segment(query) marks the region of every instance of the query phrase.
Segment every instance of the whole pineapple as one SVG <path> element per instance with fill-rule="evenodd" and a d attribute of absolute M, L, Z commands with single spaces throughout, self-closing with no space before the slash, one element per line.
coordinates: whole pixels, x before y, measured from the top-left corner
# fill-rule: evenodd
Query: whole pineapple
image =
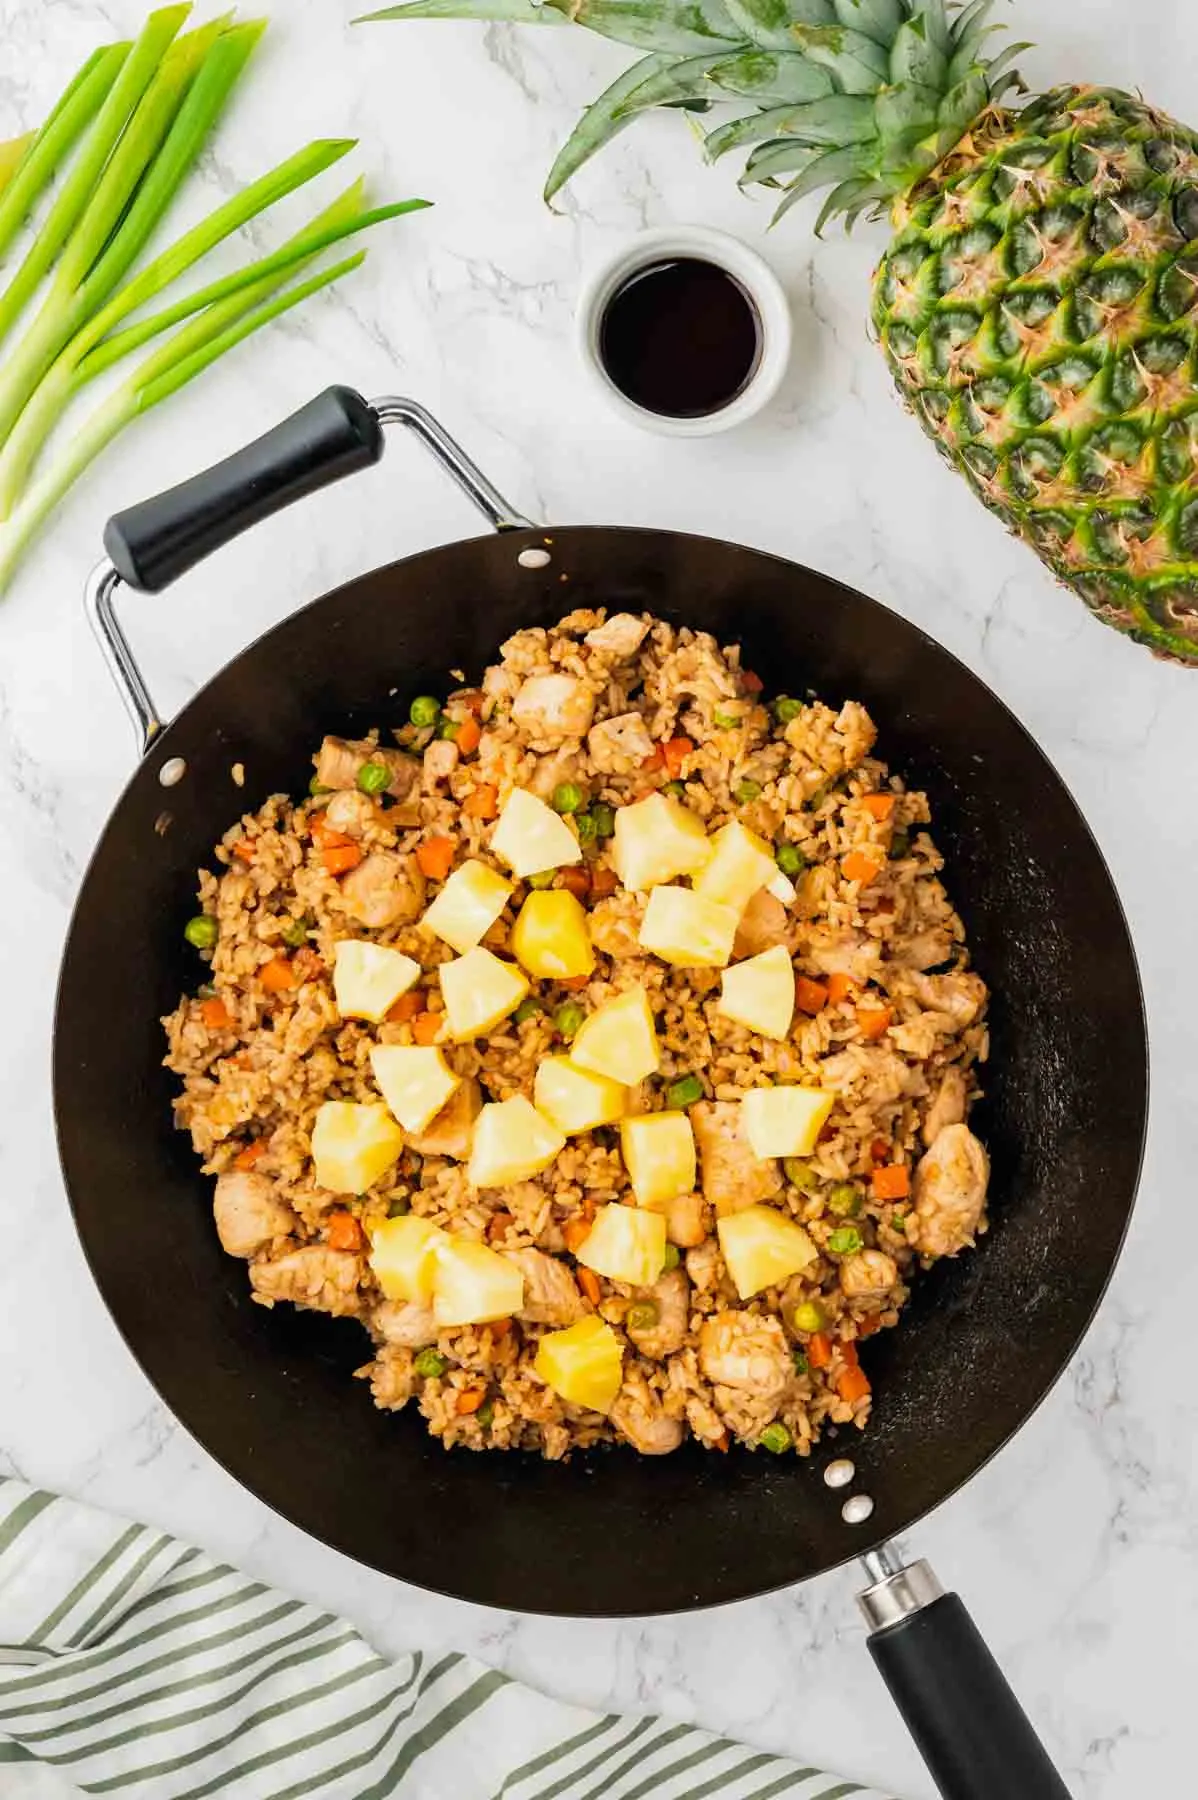
<path fill-rule="evenodd" d="M 1009 66 L 1025 43 L 990 54 L 992 0 L 958 6 L 950 0 L 415 0 L 372 17 L 471 17 L 541 24 L 574 22 L 648 52 L 587 110 L 550 172 L 547 199 L 624 124 L 654 105 L 706 112 L 716 102 L 752 103 L 753 109 L 707 133 L 709 157 L 751 146 L 742 180 L 779 190 L 778 218 L 808 192 L 830 188 L 819 219 L 890 215 L 896 230 L 874 279 L 872 322 L 901 393 L 941 450 L 1009 529 L 1029 543 L 1099 618 L 1163 656 L 1198 665 L 1198 136 L 1121 91 L 1064 87 L 1013 110 L 998 101 L 1019 80 Z"/>

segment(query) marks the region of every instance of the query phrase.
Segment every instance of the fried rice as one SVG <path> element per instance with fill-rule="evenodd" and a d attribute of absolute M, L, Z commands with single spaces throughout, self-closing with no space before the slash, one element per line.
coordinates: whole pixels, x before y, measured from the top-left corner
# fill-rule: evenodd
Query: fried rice
<path fill-rule="evenodd" d="M 361 1373 L 381 1409 L 415 1406 L 446 1447 L 535 1450 L 552 1459 L 608 1440 L 658 1455 L 692 1437 L 711 1450 L 741 1444 L 807 1454 L 827 1426 L 865 1426 L 872 1400 L 864 1339 L 896 1325 L 921 1266 L 969 1248 L 985 1227 L 986 1154 L 966 1123 L 987 1051 L 986 986 L 970 968 L 962 924 L 943 888 L 926 799 L 874 757 L 875 728 L 862 704 L 803 695 L 770 703 L 736 647 L 650 617 L 577 610 L 552 628 L 518 631 L 477 686 L 449 692 L 428 722 L 316 749 L 312 794 L 274 796 L 231 826 L 199 880 L 201 981 L 166 1020 L 167 1066 L 181 1081 L 174 1114 L 215 1184 L 215 1223 L 227 1251 L 246 1260 L 254 1298 L 359 1319 L 373 1346 Z M 703 1093 L 688 1109 L 701 1155 L 698 1187 L 668 1207 L 669 1265 L 648 1289 L 595 1276 L 575 1259 L 599 1207 L 634 1200 L 614 1128 L 573 1135 L 545 1173 L 504 1188 L 472 1188 L 465 1168 L 478 1103 L 531 1095 L 539 1062 L 567 1050 L 578 1018 L 633 986 L 649 995 L 661 1049 L 660 1069 L 628 1093 L 630 1113 L 663 1110 L 671 1084 L 694 1076 Z M 551 802 L 567 783 L 580 790 L 584 860 L 554 876 L 585 904 L 596 967 L 585 985 L 534 982 L 535 1001 L 474 1042 L 445 1041 L 437 968 L 455 954 L 419 922 L 440 887 L 420 847 L 449 838 L 454 866 L 471 857 L 511 875 L 490 849 L 496 816 L 515 787 Z M 736 933 L 735 959 L 784 944 L 798 978 L 799 1002 L 784 1040 L 757 1035 L 719 1011 L 720 970 L 670 966 L 637 942 L 646 897 L 621 887 L 612 862 L 611 814 L 657 790 L 669 790 L 713 831 L 735 819 L 772 845 L 796 892 L 789 902 L 764 889 L 749 902 Z M 359 1196 L 318 1186 L 310 1141 L 316 1112 L 327 1100 L 377 1102 L 371 1046 L 415 1041 L 440 1043 L 461 1085 L 441 1116 L 409 1139 L 382 1180 Z M 526 1277 L 521 1312 L 489 1323 L 439 1330 L 427 1306 L 384 1296 L 371 1264 L 371 1238 L 385 1220 L 410 1213 L 512 1259 Z M 819 1255 L 799 1274 L 742 1300 L 721 1254 L 719 1216 L 761 1200 L 803 1226 Z M 622 1354 L 620 1395 L 607 1413 L 567 1402 L 533 1365 L 545 1334 L 595 1312 L 615 1330 Z M 801 1160 L 756 1159 L 730 1123 L 746 1090 L 793 1081 L 833 1092 L 836 1100 L 811 1155 Z M 339 1016 L 331 975 L 337 943 L 350 937 L 401 950 L 422 965 L 416 997 L 378 1025 Z M 519 882 L 483 944 L 503 959 L 529 882 Z M 363 764 L 383 765 L 386 791 L 362 792 Z"/>

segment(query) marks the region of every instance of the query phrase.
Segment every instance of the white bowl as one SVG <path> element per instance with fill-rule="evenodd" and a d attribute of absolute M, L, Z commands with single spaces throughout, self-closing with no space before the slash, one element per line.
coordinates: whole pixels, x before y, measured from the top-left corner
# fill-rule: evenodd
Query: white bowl
<path fill-rule="evenodd" d="M 726 431 L 754 416 L 775 395 L 788 363 L 791 345 L 791 317 L 786 295 L 774 272 L 758 254 L 733 237 L 707 227 L 682 225 L 647 230 L 631 239 L 587 277 L 576 314 L 579 353 L 593 383 L 614 410 L 639 427 L 669 436 L 701 437 Z M 760 319 L 761 343 L 757 367 L 744 388 L 724 408 L 698 417 L 672 417 L 651 411 L 630 400 L 609 378 L 599 355 L 600 326 L 606 308 L 616 290 L 641 268 L 677 257 L 691 257 L 712 263 L 734 277 L 751 297 Z"/>

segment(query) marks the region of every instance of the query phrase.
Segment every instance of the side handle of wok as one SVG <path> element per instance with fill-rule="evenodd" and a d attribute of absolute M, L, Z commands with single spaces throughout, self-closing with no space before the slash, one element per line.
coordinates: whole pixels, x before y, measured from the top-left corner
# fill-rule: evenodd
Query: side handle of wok
<path fill-rule="evenodd" d="M 1068 1791 L 959 1596 L 944 1592 L 926 1561 L 906 1566 L 889 1546 L 865 1559 L 874 1584 L 859 1596 L 859 1604 L 871 1631 L 867 1647 L 944 1800 L 1070 1800 Z"/>

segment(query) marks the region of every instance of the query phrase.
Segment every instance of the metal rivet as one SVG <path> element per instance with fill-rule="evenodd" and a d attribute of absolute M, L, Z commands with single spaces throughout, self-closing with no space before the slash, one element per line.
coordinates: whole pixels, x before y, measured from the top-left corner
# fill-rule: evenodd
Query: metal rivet
<path fill-rule="evenodd" d="M 183 778 L 187 771 L 186 760 L 180 757 L 171 757 L 164 763 L 159 771 L 158 778 L 161 786 L 170 788 L 178 784 Z"/>
<path fill-rule="evenodd" d="M 548 550 L 532 547 L 523 549 L 518 555 L 517 560 L 520 566 L 527 569 L 540 569 L 546 567 L 552 560 Z"/>
<path fill-rule="evenodd" d="M 874 1511 L 874 1502 L 868 1494 L 858 1494 L 847 1498 L 841 1510 L 841 1515 L 844 1522 L 850 1525 L 858 1525 L 867 1521 Z"/>
<path fill-rule="evenodd" d="M 834 1489 L 843 1488 L 851 1483 L 856 1473 L 854 1464 L 850 1459 L 845 1458 L 835 1460 L 828 1464 L 822 1475 L 826 1485 Z"/>

